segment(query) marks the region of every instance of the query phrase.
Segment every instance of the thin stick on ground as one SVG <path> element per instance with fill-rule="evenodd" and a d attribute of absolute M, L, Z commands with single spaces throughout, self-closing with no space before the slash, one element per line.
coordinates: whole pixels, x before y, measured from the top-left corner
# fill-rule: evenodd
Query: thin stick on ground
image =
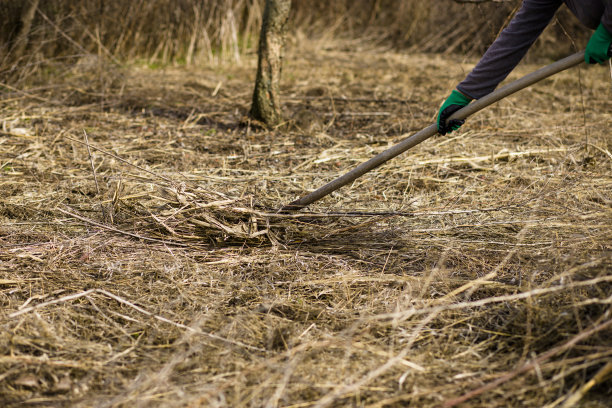
<path fill-rule="evenodd" d="M 97 289 L 96 292 L 100 293 L 132 308 L 139 312 L 163 322 L 170 324 L 197 334 L 203 335 L 212 339 L 237 346 L 254 351 L 265 352 L 264 349 L 233 340 L 227 339 L 211 333 L 207 333 L 200 330 L 193 329 L 192 327 L 176 322 L 150 312 L 114 294 L 102 289 Z"/>
<path fill-rule="evenodd" d="M 190 245 L 180 242 L 175 242 L 153 238 L 147 237 L 133 233 L 121 230 L 117 228 L 105 225 L 81 216 L 69 211 L 57 207 L 57 210 L 69 216 L 84 222 L 88 224 L 102 228 L 116 233 L 134 238 L 145 241 L 160 243 L 167 245 L 173 245 L 183 247 Z"/>
<path fill-rule="evenodd" d="M 34 306 L 28 307 L 8 315 L 9 318 L 13 318 L 57 304 L 66 302 L 88 296 L 94 293 L 98 293 L 103 295 L 129 307 L 139 312 L 162 322 L 167 323 L 182 329 L 208 337 L 212 339 L 254 351 L 265 352 L 266 350 L 237 341 L 224 338 L 214 334 L 201 331 L 180 323 L 175 322 L 162 316 L 157 315 L 146 310 L 123 298 L 103 289 L 91 289 L 86 291 L 61 297 L 57 299 L 39 304 Z"/>
<path fill-rule="evenodd" d="M 13 318 L 40 309 L 53 305 L 66 302 L 84 297 L 97 291 L 95 289 L 91 289 L 86 291 L 74 294 L 69 295 L 50 301 L 41 303 L 37 305 L 21 309 L 8 315 L 9 318 Z"/>
<path fill-rule="evenodd" d="M 147 173 L 172 184 L 177 184 L 174 180 L 158 174 L 154 172 L 132 163 L 127 160 L 120 157 L 114 154 L 103 149 L 89 144 L 74 138 L 68 137 L 70 136 L 65 136 L 65 138 L 74 142 L 87 145 L 88 149 L 90 147 L 95 150 L 114 158 L 137 169 Z"/>

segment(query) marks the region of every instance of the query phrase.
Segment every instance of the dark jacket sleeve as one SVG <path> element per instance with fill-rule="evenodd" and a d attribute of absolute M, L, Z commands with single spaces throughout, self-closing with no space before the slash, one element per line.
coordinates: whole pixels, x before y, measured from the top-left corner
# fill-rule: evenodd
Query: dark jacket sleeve
<path fill-rule="evenodd" d="M 524 0 L 522 6 L 510 23 L 490 47 L 470 74 L 456 88 L 466 95 L 475 99 L 481 98 L 494 90 L 500 82 L 504 80 L 508 75 L 518 64 L 541 33 L 550 22 L 563 0 Z M 612 0 L 602 0 L 608 3 Z"/>

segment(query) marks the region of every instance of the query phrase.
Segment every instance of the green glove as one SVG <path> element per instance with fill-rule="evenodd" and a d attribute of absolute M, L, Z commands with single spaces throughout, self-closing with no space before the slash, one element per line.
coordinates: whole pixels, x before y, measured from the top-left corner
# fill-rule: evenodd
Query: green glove
<path fill-rule="evenodd" d="M 438 132 L 443 135 L 444 135 L 460 128 L 464 124 L 465 120 L 454 119 L 447 122 L 447 119 L 454 113 L 469 104 L 473 100 L 457 90 L 453 90 L 451 94 L 442 105 L 439 111 L 438 118 Z"/>
<path fill-rule="evenodd" d="M 612 34 L 600 23 L 588 42 L 585 53 L 585 62 L 588 64 L 603 63 L 610 58 L 612 50 Z"/>

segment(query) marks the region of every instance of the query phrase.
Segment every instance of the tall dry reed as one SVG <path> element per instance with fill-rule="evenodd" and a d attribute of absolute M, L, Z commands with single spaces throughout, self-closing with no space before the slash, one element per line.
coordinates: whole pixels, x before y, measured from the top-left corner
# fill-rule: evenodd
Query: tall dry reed
<path fill-rule="evenodd" d="M 31 28 L 27 34 L 28 41 L 24 53 L 16 53 L 16 39 L 22 35 L 22 15 L 28 2 L 21 0 L 3 0 L 0 4 L 0 78 L 18 72 L 23 77 L 37 70 L 43 62 L 47 65 L 93 54 L 117 60 L 141 59 L 153 63 L 177 62 L 191 64 L 209 63 L 221 60 L 239 61 L 242 54 L 256 51 L 257 39 L 265 0 L 139 0 L 127 2 L 116 0 L 51 0 L 40 2 Z M 428 2 L 417 0 L 374 0 L 352 1 L 294 0 L 291 21 L 292 33 L 300 32 L 310 38 L 365 38 L 378 44 L 426 52 L 447 53 L 459 52 L 475 55 L 484 51 L 520 4 L 519 0 L 478 4 L 459 4 L 451 0 L 436 0 Z M 560 24 L 554 24 L 538 49 L 540 54 L 563 53 L 574 40 L 583 41 L 585 36 L 566 9 L 559 17 Z"/>

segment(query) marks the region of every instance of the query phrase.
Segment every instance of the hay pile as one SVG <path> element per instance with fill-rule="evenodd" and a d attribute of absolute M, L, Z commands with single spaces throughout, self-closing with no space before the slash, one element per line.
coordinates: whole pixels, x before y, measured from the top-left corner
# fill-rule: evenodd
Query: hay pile
<path fill-rule="evenodd" d="M 288 56 L 283 91 L 288 124 L 272 132 L 254 128 L 246 120 L 255 60 L 235 66 L 154 70 L 133 66 L 117 72 L 77 66 L 69 75 L 22 89 L 3 88 L 0 145 L 0 400 L 3 406 L 266 406 L 299 407 L 356 406 L 451 406 L 468 399 L 467 406 L 572 406 L 577 399 L 590 407 L 606 406 L 611 397 L 612 167 L 610 81 L 601 67 L 565 72 L 472 118 L 462 132 L 445 138 L 434 138 L 296 215 L 277 214 L 276 209 L 376 154 L 401 137 L 431 123 L 437 106 L 474 61 L 383 53 L 352 44 L 360 53 L 309 49 Z M 515 77 L 535 69 L 527 65 L 516 70 Z"/>

